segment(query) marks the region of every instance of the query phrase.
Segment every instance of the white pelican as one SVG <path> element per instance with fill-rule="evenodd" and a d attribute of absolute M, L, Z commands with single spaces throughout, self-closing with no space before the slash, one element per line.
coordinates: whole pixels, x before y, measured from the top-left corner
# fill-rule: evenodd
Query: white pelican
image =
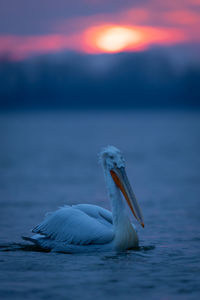
<path fill-rule="evenodd" d="M 100 154 L 100 161 L 104 170 L 108 193 L 111 203 L 112 213 L 104 208 L 95 205 L 85 204 L 81 204 L 69 206 L 65 206 L 52 213 L 48 214 L 42 223 L 35 227 L 32 231 L 36 234 L 31 237 L 23 237 L 24 239 L 32 242 L 44 249 L 60 252 L 72 253 L 79 252 L 104 251 L 114 250 L 121 251 L 138 247 L 138 236 L 136 232 L 135 227 L 130 221 L 126 213 L 124 201 L 121 196 L 120 189 L 124 196 L 132 213 L 142 226 L 144 227 L 143 217 L 136 199 L 128 180 L 125 170 L 125 162 L 120 151 L 113 146 L 107 146 Z"/>

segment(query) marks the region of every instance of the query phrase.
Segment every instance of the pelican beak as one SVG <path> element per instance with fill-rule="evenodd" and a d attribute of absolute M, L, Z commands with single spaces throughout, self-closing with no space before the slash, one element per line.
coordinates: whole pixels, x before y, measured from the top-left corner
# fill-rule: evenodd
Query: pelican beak
<path fill-rule="evenodd" d="M 142 214 L 136 198 L 130 184 L 124 167 L 122 167 L 120 168 L 116 167 L 109 171 L 114 181 L 117 186 L 121 191 L 125 198 L 130 209 L 135 217 L 141 225 L 143 227 L 144 227 L 144 223 Z"/>

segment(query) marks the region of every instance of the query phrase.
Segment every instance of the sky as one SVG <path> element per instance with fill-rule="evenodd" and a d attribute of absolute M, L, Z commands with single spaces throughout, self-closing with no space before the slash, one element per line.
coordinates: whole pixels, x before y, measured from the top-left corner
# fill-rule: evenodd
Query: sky
<path fill-rule="evenodd" d="M 170 0 L 166 1 L 160 0 L 75 0 L 36 0 L 32 1 L 22 0 L 0 0 L 0 55 L 9 54 L 13 59 L 20 60 L 36 55 L 55 53 L 66 51 L 73 51 L 88 54 L 92 54 L 142 51 L 155 46 L 164 47 L 188 46 L 193 49 L 200 44 L 200 0 Z"/>

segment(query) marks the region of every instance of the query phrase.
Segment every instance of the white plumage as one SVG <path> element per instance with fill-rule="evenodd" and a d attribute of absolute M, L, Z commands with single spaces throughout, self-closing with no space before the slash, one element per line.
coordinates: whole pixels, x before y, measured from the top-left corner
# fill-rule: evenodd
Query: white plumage
<path fill-rule="evenodd" d="M 33 242 L 42 248 L 60 252 L 72 253 L 79 252 L 101 251 L 118 250 L 120 251 L 136 247 L 138 246 L 138 237 L 134 226 L 130 221 L 126 213 L 124 203 L 120 193 L 120 189 L 125 197 L 134 215 L 143 226 L 143 219 L 138 205 L 125 173 L 125 162 L 119 150 L 113 146 L 109 146 L 100 153 L 100 159 L 104 170 L 108 191 L 108 195 L 111 201 L 112 213 L 104 208 L 95 205 L 83 204 L 69 206 L 65 206 L 52 213 L 48 214 L 42 223 L 36 226 L 32 231 L 36 234 L 30 238 L 25 236 L 24 239 Z"/>

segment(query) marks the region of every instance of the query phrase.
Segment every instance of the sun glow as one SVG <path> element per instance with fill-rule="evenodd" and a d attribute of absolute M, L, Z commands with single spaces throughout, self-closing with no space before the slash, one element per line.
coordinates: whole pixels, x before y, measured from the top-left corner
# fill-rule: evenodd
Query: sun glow
<path fill-rule="evenodd" d="M 117 52 L 122 50 L 126 48 L 131 45 L 138 43 L 141 39 L 141 34 L 138 32 L 133 30 L 133 29 L 122 27 L 112 27 L 106 29 L 100 33 L 97 37 L 96 42 L 97 47 L 98 47 L 103 50 L 109 52 Z"/>
<path fill-rule="evenodd" d="M 141 44 L 143 43 L 144 39 L 144 34 L 140 31 L 131 27 L 121 26 L 107 25 L 103 25 L 105 26 L 93 27 L 87 30 L 85 34 L 85 41 L 88 48 L 87 50 L 92 53 L 97 52 L 111 52 L 109 53 L 119 52 L 125 50 L 129 51 L 130 49 L 134 49 L 141 48 Z"/>

